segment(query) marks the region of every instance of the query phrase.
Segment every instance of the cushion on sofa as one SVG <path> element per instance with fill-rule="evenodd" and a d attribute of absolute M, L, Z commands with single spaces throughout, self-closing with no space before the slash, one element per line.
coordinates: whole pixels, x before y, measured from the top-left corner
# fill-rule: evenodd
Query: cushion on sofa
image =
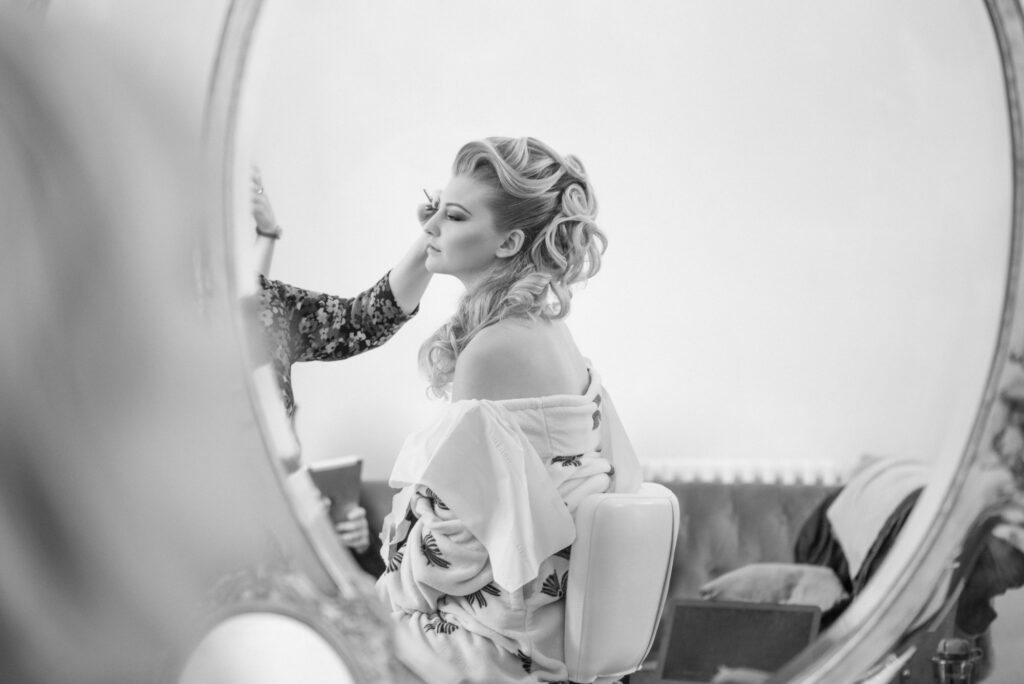
<path fill-rule="evenodd" d="M 755 563 L 734 570 L 712 580 L 701 587 L 700 592 L 701 597 L 711 600 L 740 601 L 796 605 L 815 605 L 824 612 L 847 597 L 839 579 L 830 568 L 815 565 L 784 563 Z"/>
<path fill-rule="evenodd" d="M 697 598 L 700 594 L 700 588 L 709 581 L 735 569 L 755 563 L 792 563 L 794 542 L 802 526 L 816 506 L 837 487 L 829 485 L 807 484 L 697 482 L 670 482 L 665 484 L 679 499 L 681 514 L 680 531 L 670 592 L 672 596 Z"/>

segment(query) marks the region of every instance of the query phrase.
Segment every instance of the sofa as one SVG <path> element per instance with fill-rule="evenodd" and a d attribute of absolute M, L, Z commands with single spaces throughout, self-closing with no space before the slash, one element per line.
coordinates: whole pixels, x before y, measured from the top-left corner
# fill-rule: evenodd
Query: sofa
<path fill-rule="evenodd" d="M 840 486 L 838 479 L 827 474 L 802 481 L 731 481 L 689 475 L 682 478 L 647 476 L 646 480 L 663 484 L 677 496 L 680 506 L 680 526 L 668 598 L 697 598 L 702 585 L 733 570 L 754 563 L 792 563 L 794 542 L 803 524 L 822 501 Z M 892 683 L 907 684 L 933 681 L 931 658 L 940 639 L 953 635 L 952 612 L 937 630 L 913 638 L 917 653 Z M 394 491 L 383 481 L 366 481 L 363 486 L 362 503 L 366 509 L 371 529 L 380 529 L 384 516 L 389 512 Z M 658 648 L 665 626 L 665 620 L 642 671 L 630 677 L 630 684 L 658 684 L 656 677 Z M 990 653 L 987 635 L 977 644 L 985 653 L 980 674 L 988 674 Z"/>
<path fill-rule="evenodd" d="M 825 496 L 837 488 L 837 484 L 811 483 L 740 482 L 679 480 L 658 482 L 673 491 L 680 502 L 680 530 L 670 588 L 670 597 L 696 597 L 702 584 L 731 570 L 755 562 L 792 562 L 793 544 L 802 524 Z M 394 491 L 383 481 L 371 480 L 364 483 L 362 502 L 367 511 L 370 529 L 380 529 L 384 516 L 389 512 Z"/>
<path fill-rule="evenodd" d="M 835 483 L 813 482 L 807 483 L 755 482 L 734 482 L 647 478 L 665 485 L 677 496 L 680 506 L 680 527 L 668 597 L 697 597 L 702 584 L 727 572 L 752 563 L 767 562 L 792 562 L 794 541 L 801 527 L 813 510 L 827 495 L 839 486 Z M 389 512 L 394 491 L 384 481 L 372 480 L 364 483 L 362 502 L 366 509 L 371 529 L 380 529 L 384 516 Z M 649 658 L 657 656 L 656 645 Z"/>

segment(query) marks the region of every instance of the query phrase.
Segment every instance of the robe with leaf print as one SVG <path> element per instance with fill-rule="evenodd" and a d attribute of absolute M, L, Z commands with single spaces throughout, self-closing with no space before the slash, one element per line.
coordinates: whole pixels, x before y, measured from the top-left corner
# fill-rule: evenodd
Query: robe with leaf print
<path fill-rule="evenodd" d="M 403 486 L 384 525 L 382 554 L 388 566 L 377 587 L 407 636 L 424 644 L 463 676 L 465 682 L 557 682 L 567 680 L 563 643 L 564 603 L 570 560 L 570 547 L 575 535 L 572 516 L 585 495 L 609 491 L 635 491 L 640 485 L 639 466 L 594 372 L 585 395 L 563 395 L 496 401 L 471 400 L 452 403 L 434 424 L 406 440 L 392 476 L 392 486 Z"/>

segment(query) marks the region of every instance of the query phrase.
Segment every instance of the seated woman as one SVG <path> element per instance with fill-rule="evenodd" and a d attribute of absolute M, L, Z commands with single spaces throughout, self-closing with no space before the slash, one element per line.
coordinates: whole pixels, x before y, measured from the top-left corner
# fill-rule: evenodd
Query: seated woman
<path fill-rule="evenodd" d="M 465 145 L 457 154 L 451 179 L 424 229 L 429 236 L 426 269 L 458 277 L 467 288 L 454 316 L 423 344 L 420 359 L 436 395 L 451 398 L 433 424 L 407 438 L 391 475 L 391 486 L 402 487 L 384 524 L 382 552 L 389 567 L 377 585 L 406 637 L 438 654 L 469 682 L 553 682 L 567 679 L 563 645 L 564 602 L 575 508 L 588 493 L 636 490 L 640 484 L 639 466 L 599 376 L 577 348 L 563 320 L 570 310 L 571 286 L 596 274 L 607 241 L 595 222 L 597 203 L 583 167 L 574 156 L 562 156 L 534 138 L 490 138 Z"/>

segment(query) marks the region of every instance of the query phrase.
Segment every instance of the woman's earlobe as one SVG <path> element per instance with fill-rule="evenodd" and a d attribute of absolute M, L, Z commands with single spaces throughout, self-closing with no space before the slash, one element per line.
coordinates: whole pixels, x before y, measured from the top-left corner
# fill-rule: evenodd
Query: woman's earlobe
<path fill-rule="evenodd" d="M 520 229 L 512 229 L 499 246 L 496 252 L 497 256 L 503 258 L 511 257 L 517 254 L 523 247 L 525 243 L 525 233 Z"/>

